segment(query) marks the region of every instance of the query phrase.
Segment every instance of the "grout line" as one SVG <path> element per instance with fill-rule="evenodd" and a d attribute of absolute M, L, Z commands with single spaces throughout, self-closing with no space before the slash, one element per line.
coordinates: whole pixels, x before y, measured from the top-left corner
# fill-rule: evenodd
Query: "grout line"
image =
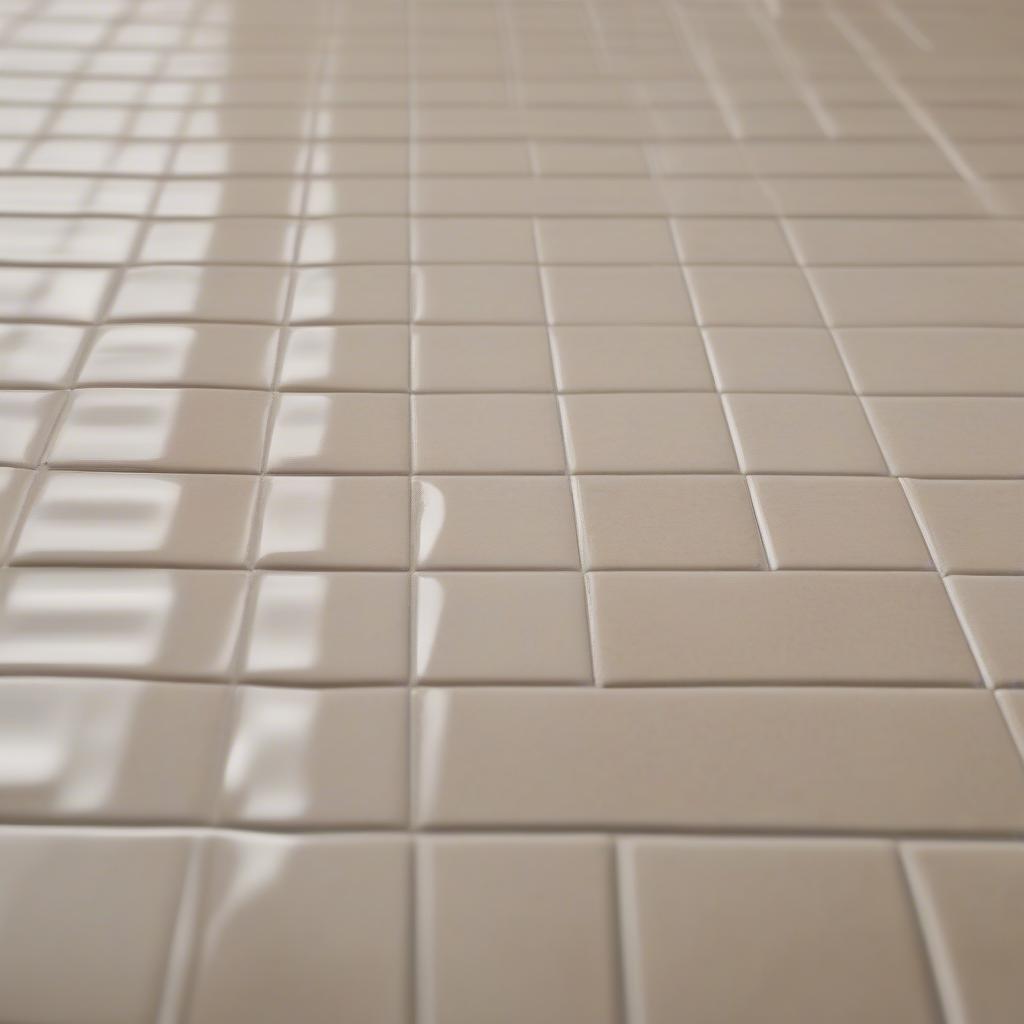
<path fill-rule="evenodd" d="M 954 1013 L 949 1004 L 949 996 L 954 990 L 949 988 L 948 982 L 950 965 L 943 963 L 943 959 L 933 940 L 935 929 L 935 921 L 929 921 L 928 902 L 922 895 L 916 873 L 908 861 L 902 843 L 897 842 L 894 851 L 910 914 L 914 924 L 915 940 L 928 980 L 929 995 L 937 1021 L 952 1024 L 955 1019 L 960 1019 L 960 1015 Z"/>

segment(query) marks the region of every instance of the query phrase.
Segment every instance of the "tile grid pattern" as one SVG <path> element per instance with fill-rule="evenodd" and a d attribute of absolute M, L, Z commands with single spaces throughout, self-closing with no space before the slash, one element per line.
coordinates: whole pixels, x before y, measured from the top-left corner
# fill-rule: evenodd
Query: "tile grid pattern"
<path fill-rule="evenodd" d="M 1001 6 L 606 2 L 365 5 L 163 0 L 0 3 L 0 159 L 0 436 L 0 739 L 0 893 L 10 909 L 0 927 L 0 1021 L 330 1021 L 674 1021 L 684 1000 L 697 1020 L 1014 1020 L 1024 997 L 1012 957 L 1024 918 L 1024 655 L 1018 625 L 1024 610 L 1024 158 L 1018 126 L 1022 79 L 1009 41 L 1021 17 Z M 41 950 L 58 945 L 60 986 L 38 987 Z M 108 927 L 81 900 L 95 891 L 108 905 Z"/>

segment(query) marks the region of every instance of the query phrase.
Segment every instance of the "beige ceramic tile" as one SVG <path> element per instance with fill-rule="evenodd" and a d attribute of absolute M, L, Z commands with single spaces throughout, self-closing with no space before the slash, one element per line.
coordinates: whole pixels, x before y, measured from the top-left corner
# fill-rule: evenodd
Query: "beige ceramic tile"
<path fill-rule="evenodd" d="M 465 264 L 461 265 L 428 265 L 413 268 L 412 284 L 414 300 L 413 315 L 416 323 L 535 324 L 544 323 L 544 310 L 537 270 L 533 266 Z"/>
<path fill-rule="evenodd" d="M 725 392 L 850 392 L 850 382 L 830 334 L 824 329 L 795 327 L 781 328 L 760 327 L 746 328 L 710 328 L 705 332 L 710 357 L 720 389 Z"/>
<path fill-rule="evenodd" d="M 547 218 L 537 221 L 537 238 L 540 261 L 547 264 L 675 264 L 676 258 L 669 226 L 666 221 L 653 219 L 601 218 L 572 218 L 560 219 Z"/>
<path fill-rule="evenodd" d="M 898 480 L 890 478 L 870 477 L 762 476 L 751 478 L 751 489 L 772 567 L 778 569 L 932 569 L 932 563 L 926 544 Z"/>
<path fill-rule="evenodd" d="M 957 1024 L 993 1024 L 1014 1019 L 1024 1001 L 1024 982 L 1017 967 L 1016 952 L 1024 936 L 1024 850 L 1019 843 L 914 843 L 904 850 L 908 874 L 922 923 L 925 940 L 933 963 L 946 1019 Z"/>
<path fill-rule="evenodd" d="M 1019 443 L 1024 434 L 1024 398 L 870 398 L 865 404 L 873 426 L 894 474 L 928 477 L 1018 477 L 1024 474 L 1024 444 Z"/>
<path fill-rule="evenodd" d="M 543 276 L 549 322 L 556 324 L 686 325 L 694 323 L 692 310 L 681 272 L 675 267 L 642 266 L 551 266 L 543 268 Z"/>
<path fill-rule="evenodd" d="M 530 221 L 524 218 L 444 217 L 418 217 L 412 221 L 412 254 L 416 263 L 497 264 L 522 263 L 532 264 L 537 260 L 533 229 Z"/>
<path fill-rule="evenodd" d="M 574 828 L 826 831 L 864 832 L 953 831 L 981 834 L 1019 832 L 1024 825 L 1024 778 L 1018 753 L 991 695 L 986 692 L 837 689 L 601 691 L 590 688 L 529 690 L 419 689 L 414 696 L 417 751 L 417 816 L 424 825 L 448 828 Z"/>
<path fill-rule="evenodd" d="M 825 1020 L 855 1024 L 865 1020 L 894 1020 L 930 1024 L 937 1020 L 928 965 L 921 949 L 896 850 L 887 844 L 869 842 L 650 839 L 625 841 L 620 854 L 627 1006 L 631 1019 L 649 1024 L 676 1022 L 681 1006 L 699 1020 L 754 1020 L 784 1024 Z"/>
<path fill-rule="evenodd" d="M 303 228 L 299 262 L 306 264 L 399 264 L 407 262 L 409 257 L 409 235 L 407 221 L 401 217 L 346 217 L 334 219 L 318 219 L 307 222 Z"/>
<path fill-rule="evenodd" d="M 1024 577 L 1019 576 L 950 576 L 947 582 L 948 588 L 987 683 L 992 686 L 1024 686 L 1024 635 L 1020 629 L 1024 616 Z"/>
<path fill-rule="evenodd" d="M 1024 573 L 1024 482 L 1013 480 L 919 480 L 907 479 L 904 485 L 940 570 L 946 573 Z"/>
<path fill-rule="evenodd" d="M 590 682 L 592 677 L 586 599 L 580 574 L 572 572 L 449 572 L 417 575 L 416 671 L 418 682 L 432 684 L 533 684 Z"/>
<path fill-rule="evenodd" d="M 1023 395 L 1024 390 L 1024 332 L 1019 328 L 993 328 L 987 327 L 953 328 L 934 327 L 926 329 L 904 328 L 848 328 L 835 332 L 857 390 L 864 394 L 923 395 Z"/>
<path fill-rule="evenodd" d="M 546 328 L 536 326 L 509 326 L 495 325 L 477 326 L 450 325 L 446 326 L 417 326 L 412 333 L 412 373 L 414 390 L 424 392 L 551 391 L 552 387 L 551 356 Z"/>
<path fill-rule="evenodd" d="M 823 309 L 829 323 L 837 327 L 856 326 L 896 327 L 901 326 L 975 326 L 1008 327 L 1024 325 L 1024 267 L 846 267 L 842 268 L 812 268 L 809 273 L 812 283 L 820 294 Z"/>
<path fill-rule="evenodd" d="M 419 395 L 413 398 L 413 468 L 416 473 L 564 473 L 565 457 L 555 400 L 547 395 L 478 394 L 474 395 Z"/>
<path fill-rule="evenodd" d="M 496 1024 L 515 1024 L 527 1020 L 541 1024 L 561 1024 L 567 1020 L 609 1024 L 618 1018 L 614 896 L 611 888 L 612 862 L 608 841 L 589 838 L 438 838 L 424 840 L 418 847 L 417 867 L 420 1012 L 425 1024 L 475 1024 L 483 1019 Z"/>
<path fill-rule="evenodd" d="M 241 620 L 246 574 L 219 570 L 23 568 L 2 570 L 0 586 L 0 664 L 6 671 L 47 672 L 92 675 L 114 674 L 140 678 L 199 679 L 225 678 L 230 668 Z"/>
<path fill-rule="evenodd" d="M 405 824 L 408 774 L 406 759 L 406 696 L 398 691 L 284 689 L 246 686 L 237 693 L 233 724 L 224 767 L 220 812 L 227 823 L 284 827 L 395 827 Z"/>
<path fill-rule="evenodd" d="M 409 405 L 406 396 L 386 394 L 283 394 L 278 400 L 266 458 L 267 470 L 272 473 L 407 473 L 409 468 Z"/>
<path fill-rule="evenodd" d="M 3 266 L 0 270 L 0 318 L 7 320 L 49 321 L 68 323 L 89 323 L 94 321 L 102 310 L 103 297 L 111 282 L 111 271 L 96 269 L 9 268 Z"/>
<path fill-rule="evenodd" d="M 439 476 L 418 478 L 414 484 L 414 526 L 417 567 L 433 569 L 578 569 L 579 555 L 573 504 L 568 481 L 562 476 L 509 476 Z"/>
<path fill-rule="evenodd" d="M 66 384 L 72 367 L 85 337 L 85 328 L 51 324 L 11 324 L 0 324 L 0 379 L 7 387 L 58 387 Z"/>
<path fill-rule="evenodd" d="M 290 263 L 295 244 L 296 225 L 282 218 L 246 218 L 211 220 L 167 220 L 154 222 L 146 231 L 139 255 L 139 262 L 158 264 L 244 264 L 248 263 L 285 264 Z"/>
<path fill-rule="evenodd" d="M 97 388 L 72 392 L 69 409 L 56 434 L 49 457 L 51 466 L 70 468 L 123 468 L 173 472 L 258 472 L 269 405 L 269 396 L 261 392 L 173 388 Z"/>
<path fill-rule="evenodd" d="M 725 396 L 724 405 L 735 435 L 742 471 L 752 473 L 847 474 L 886 474 L 887 467 L 860 403 L 856 397 L 839 395 L 778 395 L 734 394 Z"/>
<path fill-rule="evenodd" d="M 814 683 L 950 685 L 978 682 L 976 668 L 940 580 L 935 574 L 914 572 L 654 573 L 593 573 L 590 581 L 595 633 L 595 665 L 598 682 L 607 685 L 710 683 Z"/>
<path fill-rule="evenodd" d="M 403 266 L 362 266 L 306 268 L 298 272 L 291 320 L 297 324 L 322 323 L 353 323 L 404 322 L 408 320 L 409 309 L 408 288 L 408 269 Z"/>
<path fill-rule="evenodd" d="M 848 265 L 903 264 L 914 266 L 933 264 L 1024 264 L 1024 227 L 1016 222 L 1001 222 L 993 220 L 887 219 L 844 219 L 808 218 L 790 221 L 788 227 L 802 262 L 813 265 Z"/>
<path fill-rule="evenodd" d="M 687 264 L 792 264 L 793 254 L 778 223 L 771 219 L 711 217 L 692 217 L 673 221 L 673 228 L 681 261 Z"/>
<path fill-rule="evenodd" d="M 126 271 L 111 309 L 111 319 L 127 321 L 167 321 L 278 322 L 283 312 L 288 277 L 282 270 L 254 267 L 229 267 L 152 266 L 130 268 Z"/>
<path fill-rule="evenodd" d="M 43 822 L 48 821 L 198 822 L 213 805 L 212 773 L 219 764 L 220 744 L 227 701 L 224 689 L 202 684 L 141 682 L 104 679 L 13 678 L 0 680 L 0 745 L 11 755 L 0 760 L 0 811 L 6 820 Z M 181 757 L 183 741 L 188 743 L 189 757 Z"/>
<path fill-rule="evenodd" d="M 409 375 L 409 344 L 407 327 L 398 325 L 349 325 L 336 327 L 299 327 L 288 333 L 279 380 L 282 390 L 335 391 L 404 391 L 408 389 Z"/>
<path fill-rule="evenodd" d="M 272 476 L 267 478 L 264 489 L 261 530 L 255 564 L 268 568 L 339 569 L 404 569 L 409 567 L 409 486 L 407 478 L 382 476 L 312 477 Z"/>
<path fill-rule="evenodd" d="M 166 961 L 187 855 L 187 839 L 171 833 L 115 830 L 39 831 L 5 826 L 0 832 L 0 900 L 6 909 L 0 920 L 0 940 L 5 954 L 0 960 L 0 985 L 6 1017 L 29 1024 L 65 1020 L 91 1024 L 130 1024 L 154 1018 L 159 1003 Z"/>
<path fill-rule="evenodd" d="M 79 384 L 117 386 L 173 385 L 180 387 L 265 388 L 271 385 L 278 331 L 267 327 L 219 324 L 183 325 L 154 324 L 131 324 L 104 328 L 98 333 L 78 378 Z"/>
<path fill-rule="evenodd" d="M 0 463 L 10 466 L 34 467 L 39 462 L 60 414 L 64 399 L 60 392 L 43 391 L 0 391 Z"/>
<path fill-rule="evenodd" d="M 239 475 L 78 472 L 50 471 L 38 485 L 10 560 L 13 564 L 242 567 L 246 561 L 251 523 L 256 508 L 257 478 Z"/>
<path fill-rule="evenodd" d="M 245 679 L 285 684 L 326 685 L 399 684 L 407 682 L 408 580 L 405 573 L 328 572 L 273 572 L 258 577 L 252 625 L 243 668 Z"/>
<path fill-rule="evenodd" d="M 657 391 L 667 389 L 682 391 L 708 391 L 714 388 L 700 333 L 692 328 L 652 327 L 631 327 L 627 328 L 562 326 L 551 329 L 551 341 L 558 386 L 560 391 Z"/>
<path fill-rule="evenodd" d="M 8 550 L 8 545 L 15 531 L 33 475 L 26 470 L 2 467 L 0 471 L 0 557 L 6 557 Z"/>
<path fill-rule="evenodd" d="M 708 326 L 813 326 L 821 323 L 821 317 L 814 298 L 800 269 L 791 267 L 748 267 L 694 266 L 687 270 L 686 279 L 693 296 L 698 322 Z"/>
<path fill-rule="evenodd" d="M 561 399 L 570 468 L 574 473 L 685 472 L 707 473 L 736 471 L 736 458 L 718 395 L 680 394 L 638 394 L 567 395 Z"/>
<path fill-rule="evenodd" d="M 409 896 L 410 854 L 407 843 L 397 838 L 229 835 L 213 838 L 206 859 L 206 876 L 195 955 L 194 978 L 185 1019 L 191 1024 L 210 1024 L 233 1020 L 270 1024 L 300 1010 L 304 1021 L 317 1024 L 337 1021 L 340 1006 L 352 1019 L 380 1024 L 404 1024 L 409 1014 Z"/>
<path fill-rule="evenodd" d="M 746 483 L 741 476 L 657 475 L 607 475 L 574 477 L 587 569 L 758 569 L 765 561 Z"/>

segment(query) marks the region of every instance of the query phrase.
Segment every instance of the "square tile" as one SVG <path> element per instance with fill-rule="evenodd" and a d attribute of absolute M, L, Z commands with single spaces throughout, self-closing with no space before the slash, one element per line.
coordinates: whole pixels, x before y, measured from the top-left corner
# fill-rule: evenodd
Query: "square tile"
<path fill-rule="evenodd" d="M 256 506 L 257 477 L 240 475 L 67 472 L 54 470 L 47 473 L 35 493 L 10 560 L 13 564 L 163 566 L 196 567 L 243 567 L 246 561 L 251 525 Z"/>
<path fill-rule="evenodd" d="M 7 819 L 45 824 L 55 820 L 102 824 L 117 821 L 153 823 L 199 822 L 208 815 L 217 795 L 211 783 L 220 764 L 222 737 L 228 701 L 226 689 L 202 683 L 160 683 L 129 680 L 33 677 L 0 679 L 0 743 L 8 752 L 31 747 L 38 754 L 28 772 L 24 760 L 13 756 L 0 761 L 0 811 Z M 189 757 L 180 756 L 184 736 L 189 744 Z"/>
<path fill-rule="evenodd" d="M 551 342 L 559 391 L 659 391 L 667 389 L 682 391 L 711 391 L 714 386 L 700 333 L 691 327 L 583 327 L 561 326 L 551 329 Z"/>
<path fill-rule="evenodd" d="M 220 267 L 150 266 L 128 268 L 121 281 L 110 312 L 110 319 L 126 321 L 204 321 L 278 323 L 283 315 L 288 273 L 282 270 L 256 267 Z"/>
<path fill-rule="evenodd" d="M 860 326 L 898 327 L 963 326 L 1024 327 L 1024 267 L 988 266 L 982 267 L 816 267 L 808 271 L 813 285 L 820 295 L 822 308 L 830 324 L 837 327 Z"/>
<path fill-rule="evenodd" d="M 300 269 L 297 273 L 291 320 L 297 324 L 322 323 L 344 323 L 407 322 L 409 315 L 409 272 L 406 266 L 365 266 L 324 267 Z"/>
<path fill-rule="evenodd" d="M 417 575 L 417 680 L 429 684 L 547 684 L 591 682 L 591 672 L 587 609 L 582 577 L 576 572 L 462 572 Z"/>
<path fill-rule="evenodd" d="M 86 328 L 63 325 L 10 323 L 0 325 L 0 379 L 5 387 L 59 387 L 66 384 L 86 334 Z"/>
<path fill-rule="evenodd" d="M 826 1019 L 851 1024 L 870 1019 L 926 1023 L 935 1020 L 929 967 L 919 943 L 916 923 L 895 849 L 882 843 L 799 840 L 753 840 L 650 839 L 626 841 L 621 849 L 627 1003 L 633 1017 L 654 1024 L 677 1021 L 679 1008 L 684 1002 L 698 1019 L 755 1019 L 775 1024 Z"/>
<path fill-rule="evenodd" d="M 404 325 L 349 325 L 334 327 L 300 327 L 288 331 L 279 382 L 281 390 L 342 391 L 407 391 L 409 387 L 409 331 Z"/>
<path fill-rule="evenodd" d="M 61 392 L 16 390 L 12 391 L 0 391 L 0 463 L 13 466 L 34 467 L 40 460 L 64 403 L 64 396 Z"/>
<path fill-rule="evenodd" d="M 1024 983 L 1016 965 L 1015 952 L 1023 938 L 1021 910 L 1024 906 L 1024 854 L 1018 842 L 964 843 L 913 843 L 903 848 L 909 883 L 921 916 L 925 942 L 931 959 L 943 968 L 936 972 L 936 980 L 946 1013 L 982 1024 L 1014 1019 L 1024 999 Z"/>
<path fill-rule="evenodd" d="M 97 334 L 78 377 L 78 384 L 116 386 L 172 385 L 180 387 L 269 388 L 272 384 L 278 333 L 274 328 L 230 324 L 174 325 L 166 324 L 134 324 L 102 328 Z"/>
<path fill-rule="evenodd" d="M 241 218 L 206 220 L 165 220 L 152 222 L 145 233 L 138 258 L 140 263 L 169 264 L 287 264 L 292 261 L 297 227 L 296 222 L 275 218 Z"/>
<path fill-rule="evenodd" d="M 0 934 L 6 952 L 0 964 L 0 988 L 4 993 L 5 1013 L 20 1021 L 71 1020 L 130 1024 L 147 1018 L 160 998 L 168 945 L 171 939 L 188 852 L 188 841 L 183 835 L 109 829 L 62 833 L 8 827 L 0 831 L 0 897 L 5 905 Z"/>
<path fill-rule="evenodd" d="M 789 265 L 794 262 L 793 254 L 778 221 L 768 218 L 689 217 L 672 221 L 672 227 L 681 261 L 685 264 Z"/>
<path fill-rule="evenodd" d="M 815 299 L 800 269 L 789 267 L 747 267 L 691 266 L 686 273 L 686 280 L 691 290 L 699 324 L 711 326 L 815 326 L 822 322 Z"/>
<path fill-rule="evenodd" d="M 735 435 L 742 470 L 746 473 L 848 474 L 886 474 L 888 470 L 860 403 L 856 397 L 825 395 L 783 395 L 734 394 L 725 396 L 724 405 Z"/>
<path fill-rule="evenodd" d="M 408 767 L 406 761 L 407 697 L 399 690 L 319 690 L 245 686 L 238 690 L 225 764 L 220 808 L 228 824 L 303 827 L 402 827 L 407 814 Z"/>
<path fill-rule="evenodd" d="M 934 327 L 922 329 L 905 328 L 847 328 L 836 332 L 837 342 L 841 347 L 857 390 L 862 394 L 885 395 L 1024 395 L 1024 331 L 1020 328 L 956 328 Z"/>
<path fill-rule="evenodd" d="M 413 397 L 413 466 L 416 473 L 564 473 L 565 459 L 555 399 L 548 395 L 490 395 L 418 395 Z"/>
<path fill-rule="evenodd" d="M 510 265 L 449 264 L 445 265 L 423 265 L 412 268 L 414 302 L 413 316 L 415 323 L 528 324 L 541 324 L 545 323 L 544 308 L 537 271 L 534 267 Z"/>
<path fill-rule="evenodd" d="M 1024 612 L 1024 576 L 952 576 L 947 579 L 949 591 L 986 681 L 991 686 L 1024 686 L 1024 639 L 1020 627 Z"/>
<path fill-rule="evenodd" d="M 553 391 L 551 356 L 546 328 L 529 326 L 469 326 L 452 325 L 448 326 L 417 326 L 412 330 L 412 369 L 414 390 L 423 392 L 438 391 L 486 392 L 487 391 Z"/>
<path fill-rule="evenodd" d="M 199 915 L 194 977 L 188 1002 L 187 1024 L 213 1024 L 235 1019 L 262 1024 L 283 1020 L 299 1006 L 307 1024 L 329 1024 L 342 1015 L 377 1024 L 403 1024 L 408 1019 L 410 982 L 409 905 L 410 853 L 407 841 L 396 837 L 266 836 L 227 833 L 210 840 L 204 889 Z M 261 879 L 260 885 L 245 885 L 245 879 Z"/>
<path fill-rule="evenodd" d="M 944 573 L 984 574 L 1024 573 L 1024 481 L 1008 480 L 915 480 L 904 480 L 904 486 L 930 546 L 938 568 Z"/>
<path fill-rule="evenodd" d="M 495 264 L 525 263 L 532 264 L 538 260 L 531 221 L 525 218 L 468 217 L 416 217 L 411 222 L 413 260 L 418 263 Z"/>
<path fill-rule="evenodd" d="M 409 483 L 406 477 L 371 476 L 329 477 L 269 476 L 265 481 L 261 530 L 255 564 L 265 568 L 322 569 L 407 569 L 409 565 Z"/>
<path fill-rule="evenodd" d="M 759 569 L 765 562 L 745 480 L 738 476 L 611 475 L 574 477 L 574 482 L 582 527 L 586 569 Z"/>
<path fill-rule="evenodd" d="M 258 472 L 270 399 L 264 392 L 205 389 L 117 389 L 97 388 L 72 392 L 69 410 L 55 437 L 48 462 L 55 467 L 139 469 L 159 471 L 204 472 Z"/>
<path fill-rule="evenodd" d="M 28 470 L 5 467 L 0 467 L 0 559 L 7 556 L 8 543 L 12 538 L 34 475 Z"/>
<path fill-rule="evenodd" d="M 244 572 L 204 570 L 23 568 L 2 570 L 0 582 L 0 663 L 6 671 L 124 676 L 147 679 L 226 679 L 240 629 L 246 581 Z"/>
<path fill-rule="evenodd" d="M 709 353 L 720 389 L 725 392 L 765 392 L 808 393 L 851 392 L 850 382 L 831 336 L 826 330 L 815 328 L 722 327 L 709 329 L 705 332 Z"/>
<path fill-rule="evenodd" d="M 409 399 L 402 395 L 346 394 L 291 394 L 280 395 L 270 437 L 267 458 L 267 470 L 272 473 L 407 473 L 409 468 Z"/>
<path fill-rule="evenodd" d="M 67 323 L 91 323 L 98 319 L 105 305 L 105 296 L 113 278 L 113 272 L 105 269 L 80 268 L 70 269 L 11 267 L 0 267 L 0 320 L 53 321 Z"/>
<path fill-rule="evenodd" d="M 546 264 L 676 264 L 676 255 L 667 221 L 652 219 L 606 218 L 544 218 L 537 221 L 537 237 L 540 262 Z"/>
<path fill-rule="evenodd" d="M 694 321 L 687 290 L 680 270 L 676 267 L 601 266 L 549 266 L 542 269 L 549 322 L 555 324 L 692 325 Z"/>
<path fill-rule="evenodd" d="M 414 483 L 414 510 L 418 568 L 438 569 L 579 569 L 579 555 L 572 498 L 568 481 L 562 476 L 510 476 L 452 476 L 420 477 Z"/>
<path fill-rule="evenodd" d="M 892 398 L 866 398 L 865 407 L 893 472 L 898 475 L 929 477 L 1019 477 L 1024 475 L 1024 445 L 1019 442 L 1024 433 L 1024 398 Z"/>
<path fill-rule="evenodd" d="M 345 217 L 310 220 L 304 223 L 298 262 L 304 264 L 401 264 L 409 261 L 409 232 L 407 220 L 403 217 Z"/>
<path fill-rule="evenodd" d="M 750 483 L 772 569 L 932 569 L 932 562 L 920 530 L 898 480 L 879 477 L 848 477 L 784 476 L 752 476 Z"/>
<path fill-rule="evenodd" d="M 305 685 L 401 685 L 407 682 L 409 583 L 405 573 L 347 572 L 276 572 L 262 574 L 257 578 L 255 610 L 242 673 L 246 680 Z"/>
<path fill-rule="evenodd" d="M 607 1024 L 617 1020 L 619 994 L 615 966 L 615 914 L 610 882 L 612 871 L 611 850 L 606 840 L 583 837 L 541 838 L 431 838 L 419 848 L 417 860 L 419 911 L 417 915 L 421 1006 L 429 1020 L 451 1024 L 475 1024 L 483 1019 L 495 1024 L 516 1024 L 527 1020 L 541 1024 L 558 1024 L 568 1020 Z"/>
<path fill-rule="evenodd" d="M 716 394 L 574 394 L 561 397 L 570 467 L 573 473 L 732 472 L 736 471 L 736 459 L 719 398 Z"/>

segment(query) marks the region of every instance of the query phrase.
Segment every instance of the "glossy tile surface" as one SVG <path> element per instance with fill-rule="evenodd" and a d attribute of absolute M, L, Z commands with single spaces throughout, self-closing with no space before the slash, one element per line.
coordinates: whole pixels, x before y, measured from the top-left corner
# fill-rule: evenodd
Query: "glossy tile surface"
<path fill-rule="evenodd" d="M 1018 1024 L 1024 820 L 1024 92 L 1019 53 L 1024 16 L 1013 4 L 942 0 L 706 2 L 699 0 L 405 0 L 0 0 L 0 1023 L 9 1024 L 672 1024 Z"/>

